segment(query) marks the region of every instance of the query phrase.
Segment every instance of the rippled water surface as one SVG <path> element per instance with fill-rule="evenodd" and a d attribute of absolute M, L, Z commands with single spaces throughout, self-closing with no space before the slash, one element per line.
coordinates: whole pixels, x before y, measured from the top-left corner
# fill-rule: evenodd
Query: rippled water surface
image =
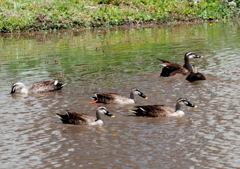
<path fill-rule="evenodd" d="M 146 28 L 121 28 L 48 32 L 21 34 L 1 35 L 0 42 L 0 52 L 1 96 L 0 102 L 1 108 L 0 131 L 0 150 L 1 168 L 109 168 L 225 168 L 239 168 L 240 164 L 240 113 L 239 108 L 240 94 L 239 90 L 240 74 L 240 22 L 235 22 L 206 24 L 173 26 Z M 137 97 L 137 105 L 156 104 L 163 104 L 174 107 L 177 99 L 184 96 L 199 107 L 197 109 L 183 106 L 186 116 L 179 118 L 151 118 L 131 116 L 133 105 L 105 105 L 117 118 L 103 117 L 106 123 L 102 126 L 82 126 L 62 124 L 54 113 L 64 113 L 67 108 L 80 113 L 95 115 L 96 110 L 101 104 L 87 104 L 95 92 L 115 92 L 127 96 L 133 87 L 137 87 L 150 98 L 147 100 Z M 208 80 L 191 83 L 185 80 L 184 76 L 179 75 L 167 78 L 160 78 L 159 75 L 162 68 L 156 58 L 160 58 L 177 63 L 183 64 L 183 56 L 188 50 L 204 56 L 205 58 L 190 60 Z M 57 79 L 68 84 L 61 91 L 31 95 L 9 94 L 13 82 L 21 81 L 27 85 L 37 81 Z"/>

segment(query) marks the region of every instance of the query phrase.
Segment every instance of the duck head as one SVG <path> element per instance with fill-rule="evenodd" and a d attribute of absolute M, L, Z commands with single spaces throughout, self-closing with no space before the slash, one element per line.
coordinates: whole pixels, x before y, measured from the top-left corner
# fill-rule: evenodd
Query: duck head
<path fill-rule="evenodd" d="M 192 52 L 187 52 L 185 55 L 185 59 L 198 58 L 202 58 L 205 56 L 201 56 L 196 54 Z"/>
<path fill-rule="evenodd" d="M 105 107 L 99 107 L 97 110 L 97 112 L 111 117 L 114 118 L 115 116 L 108 111 Z"/>
<path fill-rule="evenodd" d="M 146 99 L 148 99 L 148 97 L 147 97 L 137 88 L 136 88 L 132 90 L 132 92 L 134 95 L 138 95 L 143 98 Z"/>
<path fill-rule="evenodd" d="M 198 106 L 193 104 L 185 98 L 179 98 L 177 101 L 176 107 L 176 111 L 179 110 L 181 110 L 181 105 L 184 104 L 187 106 L 194 107 L 192 108 L 197 108 Z"/>
<path fill-rule="evenodd" d="M 21 88 L 26 88 L 26 87 L 23 83 L 19 82 L 15 83 L 13 83 L 12 86 L 11 92 L 10 93 L 12 94 L 19 90 L 23 89 Z"/>

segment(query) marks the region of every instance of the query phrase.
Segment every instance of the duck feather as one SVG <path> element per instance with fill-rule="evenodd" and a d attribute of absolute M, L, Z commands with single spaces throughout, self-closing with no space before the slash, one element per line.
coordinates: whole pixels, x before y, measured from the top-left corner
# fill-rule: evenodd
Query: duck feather
<path fill-rule="evenodd" d="M 96 118 L 97 117 L 93 116 L 83 113 L 77 113 L 67 110 L 66 109 L 66 114 L 60 114 L 56 113 L 56 115 L 60 118 L 63 123 L 76 124 L 74 125 L 90 124 L 94 122 L 95 122 Z"/>

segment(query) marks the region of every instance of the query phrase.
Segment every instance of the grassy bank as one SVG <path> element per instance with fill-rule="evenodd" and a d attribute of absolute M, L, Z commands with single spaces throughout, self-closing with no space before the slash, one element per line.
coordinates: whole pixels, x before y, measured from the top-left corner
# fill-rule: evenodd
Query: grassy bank
<path fill-rule="evenodd" d="M 0 32 L 30 31 L 68 28 L 75 27 L 96 27 L 105 26 L 126 25 L 145 24 L 152 23 L 157 24 L 171 22 L 187 21 L 219 20 L 239 17 L 239 12 L 238 7 L 230 6 L 226 2 L 211 0 L 203 0 L 196 4 L 187 0 L 110 0 L 0 0 Z M 240 0 L 237 0 L 237 5 L 240 5 Z"/>

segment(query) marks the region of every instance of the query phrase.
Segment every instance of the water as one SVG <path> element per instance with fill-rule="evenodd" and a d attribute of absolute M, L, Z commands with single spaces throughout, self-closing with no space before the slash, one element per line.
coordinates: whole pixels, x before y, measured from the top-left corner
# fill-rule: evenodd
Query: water
<path fill-rule="evenodd" d="M 239 168 L 240 148 L 239 90 L 240 72 L 239 64 L 240 27 L 240 22 L 230 22 L 228 23 L 219 23 L 194 25 L 190 24 L 177 26 L 134 28 L 117 28 L 34 33 L 2 35 L 0 39 L 1 87 L 0 103 L 1 107 L 0 131 L 0 150 L 1 168 L 91 168 L 211 168 Z M 163 104 L 174 107 L 177 99 L 184 96 L 200 107 L 196 109 L 188 107 L 183 108 L 187 115 L 181 118 L 148 118 L 131 116 L 132 105 L 105 105 L 117 118 L 103 117 L 106 123 L 104 126 L 81 126 L 62 124 L 54 113 L 63 113 L 67 108 L 80 113 L 95 115 L 97 107 L 104 104 L 86 104 L 91 101 L 94 92 L 115 92 L 127 96 L 133 87 L 138 87 L 149 99 L 145 100 L 137 96 L 138 105 L 147 104 Z M 188 50 L 204 56 L 204 58 L 191 60 L 206 77 L 206 81 L 190 83 L 181 75 L 168 78 L 159 78 L 161 67 L 156 57 L 178 63 L 183 64 L 183 56 Z M 61 91 L 33 95 L 9 94 L 13 82 L 20 81 L 28 85 L 34 82 L 48 79 L 58 79 L 62 82 L 68 83 Z"/>

